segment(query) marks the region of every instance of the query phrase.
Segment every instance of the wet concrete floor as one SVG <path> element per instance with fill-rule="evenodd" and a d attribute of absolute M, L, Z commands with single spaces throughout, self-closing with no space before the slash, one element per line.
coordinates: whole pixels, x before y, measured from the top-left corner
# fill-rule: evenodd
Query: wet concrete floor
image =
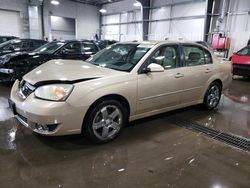
<path fill-rule="evenodd" d="M 7 104 L 7 100 L 10 91 L 9 87 L 0 86 L 0 188 L 5 188 L 19 187 L 17 188 L 64 187 L 76 188 L 81 187 L 115 188 L 122 187 L 126 188 L 149 187 L 179 187 L 183 188 L 192 187 L 226 188 L 233 187 L 250 187 L 250 154 L 189 130 L 168 123 L 168 117 L 173 114 L 201 124 L 205 126 L 250 139 L 250 80 L 238 79 L 233 81 L 231 87 L 223 97 L 218 109 L 210 112 L 203 110 L 198 106 L 191 107 L 130 123 L 116 140 L 110 143 L 102 145 L 92 144 L 79 135 L 62 137 L 44 137 L 33 133 L 21 125 L 13 118 Z"/>

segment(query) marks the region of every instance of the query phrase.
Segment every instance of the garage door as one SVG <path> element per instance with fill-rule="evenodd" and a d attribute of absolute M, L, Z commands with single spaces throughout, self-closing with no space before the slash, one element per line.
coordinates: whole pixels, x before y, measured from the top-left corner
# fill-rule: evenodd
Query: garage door
<path fill-rule="evenodd" d="M 20 12 L 12 11 L 0 10 L 0 28 L 0 35 L 8 35 L 20 37 L 21 29 L 21 23 Z"/>
<path fill-rule="evenodd" d="M 71 40 L 76 38 L 75 25 L 75 19 L 69 18 L 60 17 L 56 16 L 51 16 L 51 29 L 52 39 L 63 40 Z"/>

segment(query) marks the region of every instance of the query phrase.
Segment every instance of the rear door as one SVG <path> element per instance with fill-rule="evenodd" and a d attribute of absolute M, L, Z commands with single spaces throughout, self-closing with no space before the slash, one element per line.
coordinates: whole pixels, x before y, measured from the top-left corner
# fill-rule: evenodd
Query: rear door
<path fill-rule="evenodd" d="M 180 58 L 179 54 L 180 54 L 178 45 L 165 45 L 155 50 L 150 57 L 146 62 L 147 65 L 154 63 L 161 65 L 165 69 L 164 72 L 156 72 L 142 73 L 138 75 L 138 96 L 137 113 L 140 114 L 156 110 L 164 109 L 170 107 L 177 106 L 180 102 L 180 98 L 182 94 L 184 77 L 183 73 L 183 68 L 181 67 Z"/>
<path fill-rule="evenodd" d="M 212 60 L 212 57 L 209 51 L 199 46 L 193 45 L 182 45 L 182 49 L 184 60 L 185 72 L 184 70 L 185 79 L 183 80 L 184 84 L 184 89 L 181 98 L 181 103 L 191 103 L 198 100 L 203 98 L 203 94 L 208 80 L 214 73 L 214 68 Z"/>

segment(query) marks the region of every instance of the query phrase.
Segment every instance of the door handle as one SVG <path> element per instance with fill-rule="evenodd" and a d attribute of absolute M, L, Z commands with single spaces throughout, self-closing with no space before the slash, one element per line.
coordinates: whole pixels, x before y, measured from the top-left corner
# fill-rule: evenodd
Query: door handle
<path fill-rule="evenodd" d="M 184 74 L 178 73 L 175 75 L 175 78 L 179 78 L 184 77 Z"/>
<path fill-rule="evenodd" d="M 205 71 L 205 73 L 211 73 L 212 72 L 208 67 Z"/>

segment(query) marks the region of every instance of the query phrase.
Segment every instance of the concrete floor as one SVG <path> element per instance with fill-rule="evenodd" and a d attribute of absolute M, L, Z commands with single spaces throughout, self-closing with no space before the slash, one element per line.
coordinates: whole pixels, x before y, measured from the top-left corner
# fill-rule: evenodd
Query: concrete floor
<path fill-rule="evenodd" d="M 237 79 L 233 81 L 232 86 L 222 98 L 219 109 L 211 112 L 202 110 L 199 106 L 184 109 L 131 123 L 115 141 L 104 145 L 93 145 L 80 136 L 54 137 L 45 137 L 34 134 L 29 130 L 20 125 L 12 116 L 7 104 L 10 88 L 0 86 L 0 187 L 36 188 L 43 187 L 68 187 L 72 188 L 85 187 L 115 187 L 134 188 L 143 187 L 209 187 L 213 188 L 250 187 L 250 154 L 194 132 L 172 125 L 167 121 L 171 113 L 195 122 L 201 123 L 206 126 L 244 137 L 250 138 L 250 80 Z"/>

